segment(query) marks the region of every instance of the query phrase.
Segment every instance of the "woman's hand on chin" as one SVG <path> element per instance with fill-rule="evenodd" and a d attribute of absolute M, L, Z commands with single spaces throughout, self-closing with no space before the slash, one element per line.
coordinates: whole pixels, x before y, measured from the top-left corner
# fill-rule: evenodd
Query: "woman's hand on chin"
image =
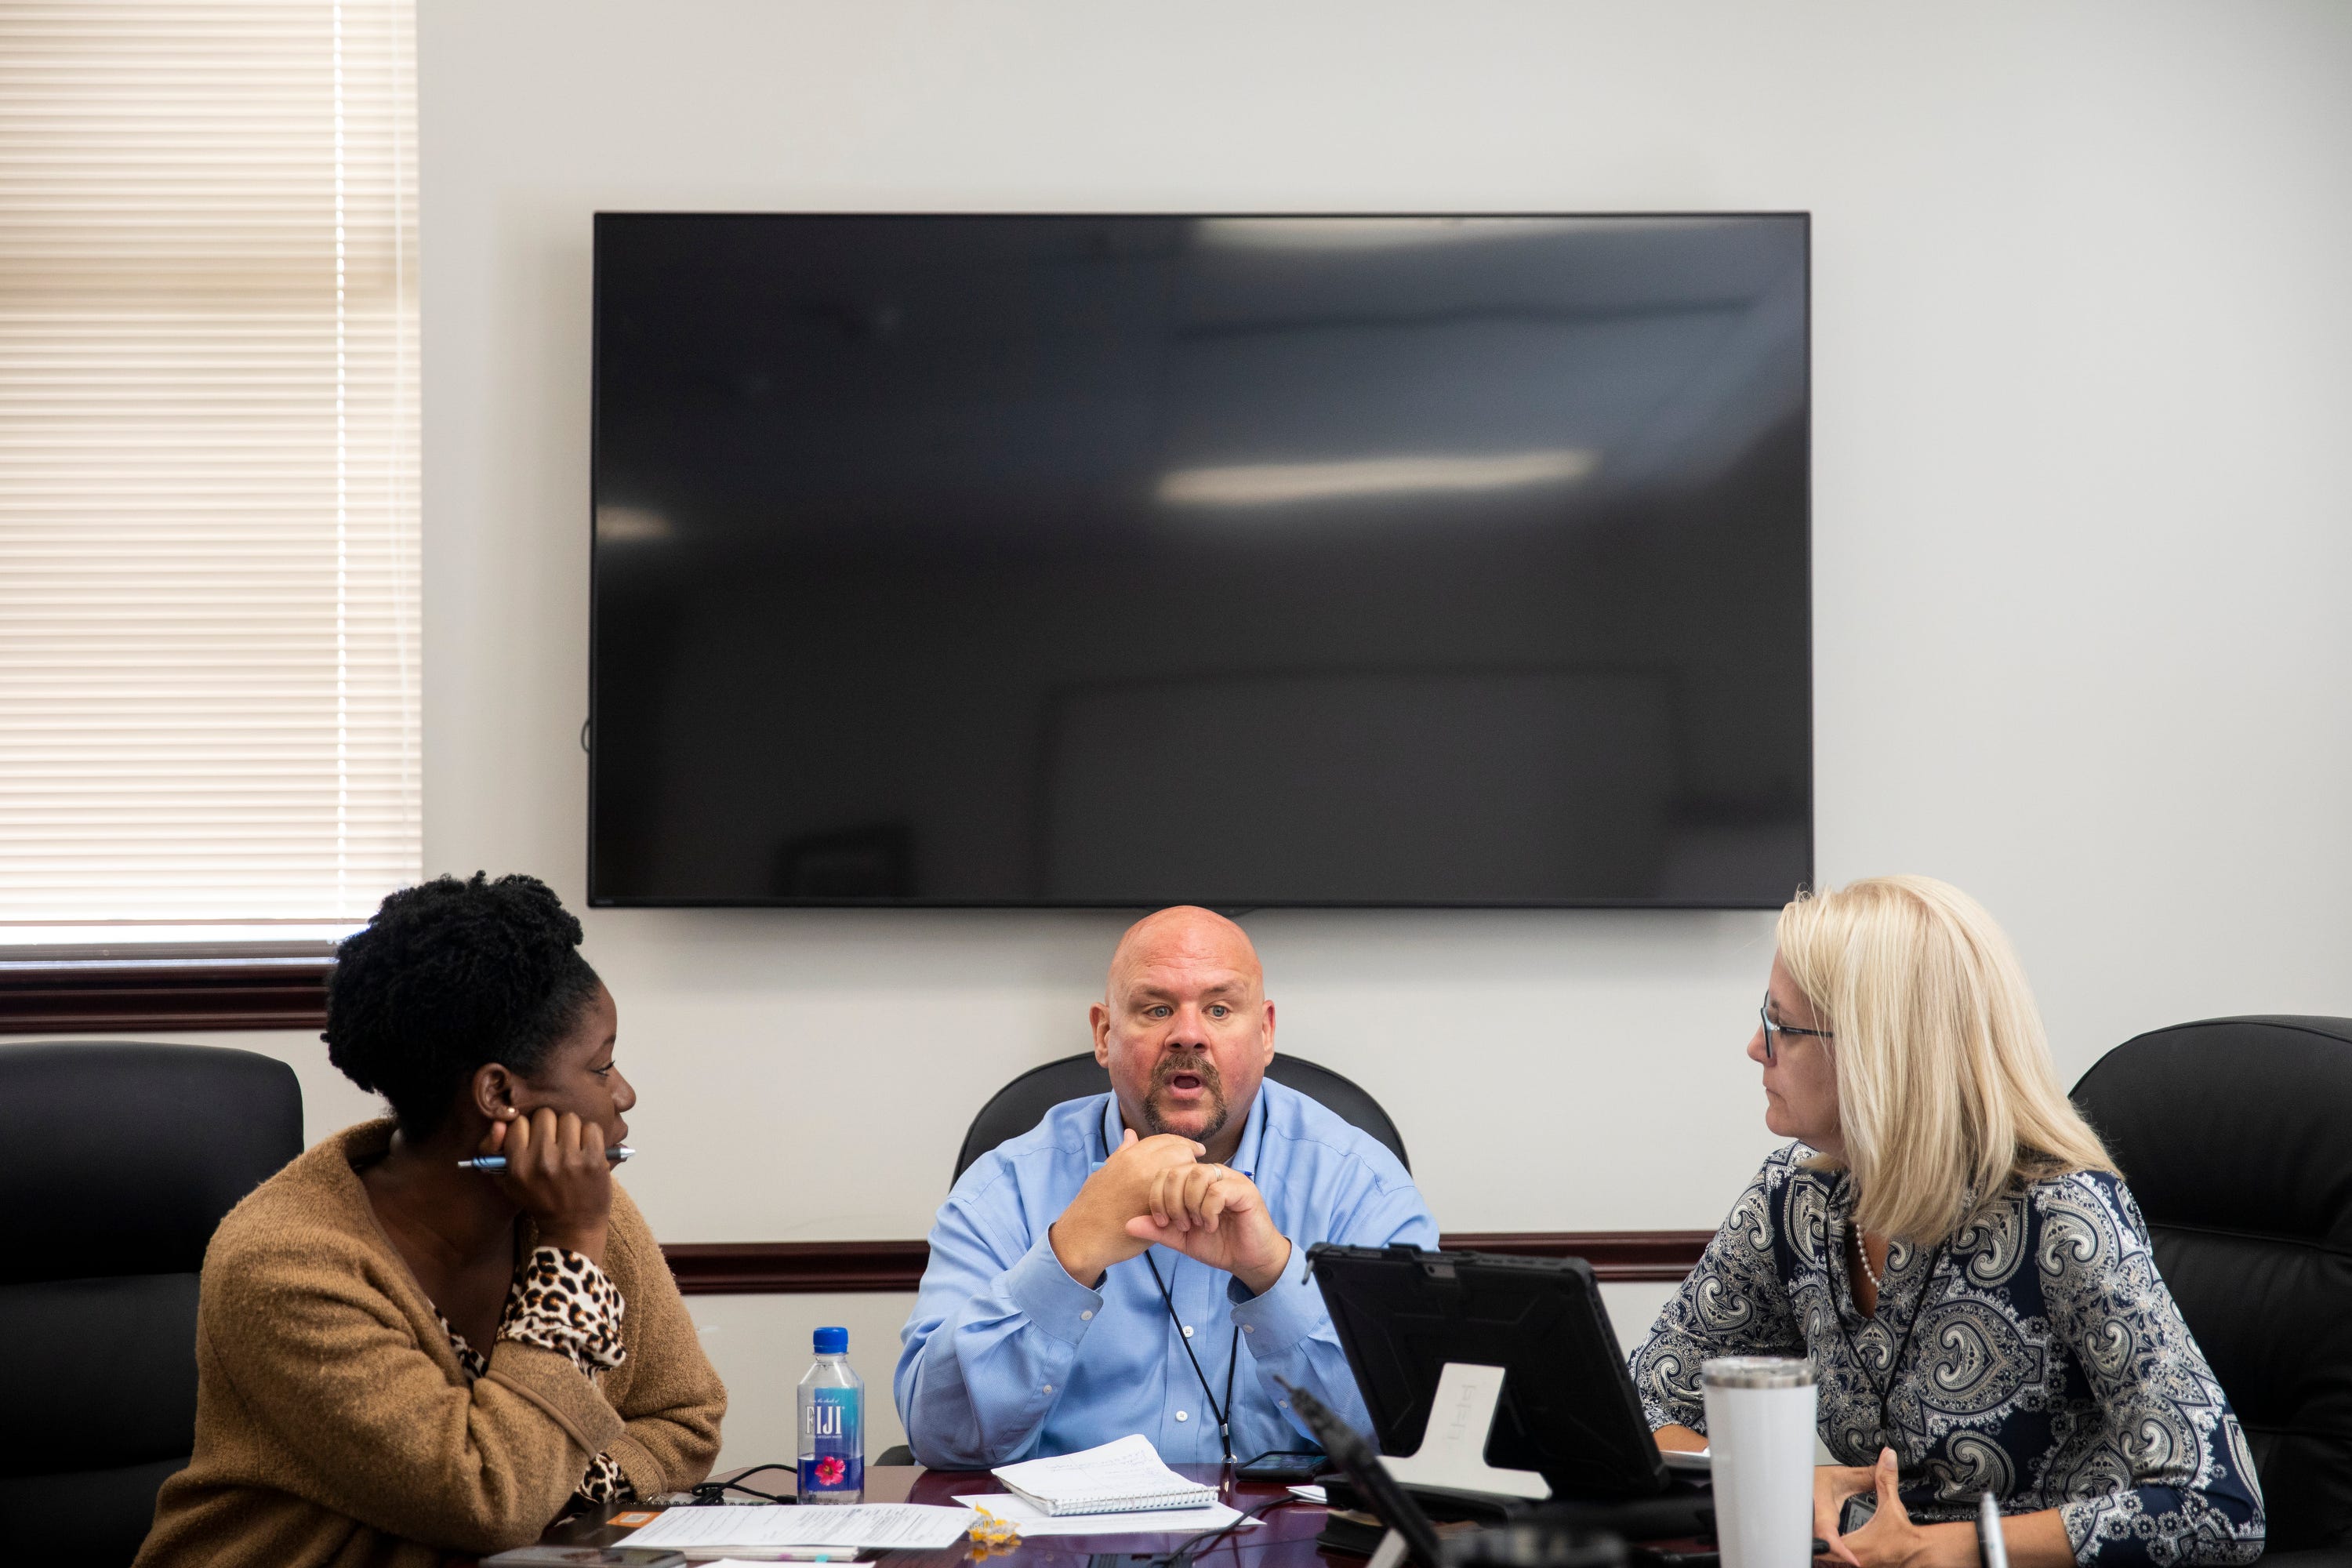
<path fill-rule="evenodd" d="M 509 1119 L 493 1122 L 482 1142 L 481 1154 L 504 1154 L 509 1163 L 497 1178 L 505 1193 L 535 1222 L 541 1242 L 581 1254 L 602 1267 L 614 1186 L 603 1128 L 574 1114 L 542 1107 L 526 1115 L 512 1112 Z"/>

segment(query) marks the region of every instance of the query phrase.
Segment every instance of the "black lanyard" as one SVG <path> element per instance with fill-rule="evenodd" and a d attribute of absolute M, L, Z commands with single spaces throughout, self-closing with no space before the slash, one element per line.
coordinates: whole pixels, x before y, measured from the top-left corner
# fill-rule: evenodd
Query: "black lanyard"
<path fill-rule="evenodd" d="M 1220 1405 L 1207 1381 L 1192 1345 L 1191 1337 L 1175 1308 L 1167 1284 L 1147 1249 L 1144 1256 L 1160 1292 L 1171 1321 L 1177 1331 L 1212 1413 L 1218 1423 L 1224 1465 L 1234 1465 L 1229 1418 L 1232 1408 L 1234 1379 L 1238 1358 L 1239 1327 L 1234 1327 L 1230 1346 L 1224 1403 Z"/>

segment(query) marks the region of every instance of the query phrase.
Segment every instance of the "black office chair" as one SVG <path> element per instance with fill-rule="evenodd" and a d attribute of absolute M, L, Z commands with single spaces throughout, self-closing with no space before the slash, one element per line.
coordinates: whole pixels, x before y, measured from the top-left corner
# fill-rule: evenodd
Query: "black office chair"
<path fill-rule="evenodd" d="M 1108 1074 L 1089 1053 L 1080 1053 L 1032 1068 L 1013 1079 L 983 1105 L 971 1122 L 958 1155 L 951 1184 L 978 1158 L 1005 1142 L 1034 1128 L 1054 1105 L 1109 1090 Z M 1277 1054 L 1267 1067 L 1266 1077 L 1313 1100 L 1387 1147 L 1410 1170 L 1405 1146 L 1394 1123 L 1370 1093 L 1344 1076 L 1300 1058 Z"/>
<path fill-rule="evenodd" d="M 0 1215 L 5 1215 L 6 1245 L 0 1247 L 0 1385 L 7 1418 L 0 1424 L 0 1561 L 117 1567 L 130 1563 L 151 1525 L 159 1485 L 189 1462 L 197 1392 L 194 1348 L 199 1267 L 208 1240 L 227 1209 L 301 1151 L 301 1103 L 295 1074 L 283 1063 L 249 1051 L 200 1047 L 92 1041 L 0 1045 Z"/>
<path fill-rule="evenodd" d="M 2269 1561 L 2352 1566 L 2352 1018 L 2275 1016 L 2214 1019 L 2151 1031 L 2109 1051 L 2076 1085 L 2072 1094 L 2123 1171 L 2152 1231 L 2158 1266 L 2246 1430 L 2267 1507 Z"/>

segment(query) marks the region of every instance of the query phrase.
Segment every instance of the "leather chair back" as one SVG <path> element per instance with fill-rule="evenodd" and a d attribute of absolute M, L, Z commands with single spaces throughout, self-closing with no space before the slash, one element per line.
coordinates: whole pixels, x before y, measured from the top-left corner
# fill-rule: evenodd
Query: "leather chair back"
<path fill-rule="evenodd" d="M 2352 1018 L 2273 1016 L 2215 1019 L 2151 1031 L 2111 1050 L 2076 1084 L 2073 1096 L 2119 1164 L 2152 1230 L 2158 1268 L 2246 1430 L 2267 1507 L 2269 1554 L 2321 1547 L 2352 1547 Z"/>
<path fill-rule="evenodd" d="M 1088 1052 L 1057 1059 L 1021 1074 L 998 1091 L 974 1117 L 957 1159 L 951 1185 L 975 1160 L 1000 1144 L 1035 1127 L 1052 1107 L 1071 1100 L 1109 1091 L 1108 1074 Z M 1339 1073 L 1300 1058 L 1276 1053 L 1266 1070 L 1266 1077 L 1308 1097 L 1385 1145 L 1409 1171 L 1410 1165 L 1402 1137 L 1391 1119 L 1367 1090 Z"/>
<path fill-rule="evenodd" d="M 10 1235 L 0 1253 L 0 1374 L 8 1419 L 0 1423 L 0 1562 L 127 1565 L 150 1527 L 160 1483 L 189 1462 L 197 1390 L 194 1349 L 198 1274 L 212 1232 L 231 1206 L 302 1150 L 299 1083 L 284 1063 L 248 1051 L 190 1046 L 79 1041 L 0 1045 L 0 1205 Z"/>

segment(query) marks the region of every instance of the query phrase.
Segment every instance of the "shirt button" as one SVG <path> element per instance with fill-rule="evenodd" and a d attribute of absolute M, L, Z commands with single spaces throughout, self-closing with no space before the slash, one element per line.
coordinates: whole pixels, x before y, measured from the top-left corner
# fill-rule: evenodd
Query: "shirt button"
<path fill-rule="evenodd" d="M 1188 1340 L 1193 1337 L 1193 1329 L 1188 1325 L 1182 1327 L 1182 1335 Z"/>
<path fill-rule="evenodd" d="M 1255 1326 L 1247 1323 L 1243 1326 L 1243 1331 L 1246 1334 L 1254 1334 L 1255 1331 Z"/>
<path fill-rule="evenodd" d="M 1079 1314 L 1081 1321 L 1090 1321 L 1094 1314 L 1093 1310 L 1085 1310 Z"/>
<path fill-rule="evenodd" d="M 1188 1420 L 1188 1412 L 1180 1409 L 1175 1412 L 1174 1416 L 1175 1420 L 1181 1423 Z"/>
<path fill-rule="evenodd" d="M 1285 1409 L 1289 1408 L 1288 1401 L 1286 1399 L 1277 1401 L 1278 1407 Z"/>
<path fill-rule="evenodd" d="M 1043 1392 L 1049 1394 L 1054 1392 L 1054 1386 L 1049 1384 L 1043 1385 Z"/>

